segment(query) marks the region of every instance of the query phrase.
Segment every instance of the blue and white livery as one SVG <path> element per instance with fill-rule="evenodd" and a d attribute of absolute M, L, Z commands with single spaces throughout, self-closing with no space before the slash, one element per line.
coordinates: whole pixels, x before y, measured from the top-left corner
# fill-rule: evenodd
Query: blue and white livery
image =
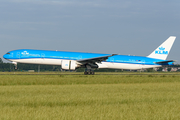
<path fill-rule="evenodd" d="M 139 56 L 120 55 L 114 54 L 103 54 L 93 53 L 73 52 L 58 51 L 40 50 L 24 49 L 14 50 L 7 53 L 3 56 L 6 59 L 13 62 L 16 66 L 17 63 L 40 64 L 51 65 L 61 65 L 63 70 L 74 70 L 78 68 L 83 67 L 87 68 L 87 71 L 85 71 L 85 74 L 94 74 L 93 69 L 96 68 L 100 68 L 121 69 L 129 69 L 134 70 L 150 68 L 160 67 L 163 65 L 173 65 L 174 60 L 166 60 L 167 57 L 176 38 L 175 36 L 171 36 L 163 43 L 148 56 L 147 57 Z"/>

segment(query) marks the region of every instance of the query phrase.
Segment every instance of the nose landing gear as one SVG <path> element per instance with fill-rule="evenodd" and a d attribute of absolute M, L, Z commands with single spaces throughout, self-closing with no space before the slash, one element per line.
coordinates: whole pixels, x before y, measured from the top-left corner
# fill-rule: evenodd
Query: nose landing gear
<path fill-rule="evenodd" d="M 14 64 L 16 71 L 17 69 L 17 62 L 12 62 L 12 64 Z"/>

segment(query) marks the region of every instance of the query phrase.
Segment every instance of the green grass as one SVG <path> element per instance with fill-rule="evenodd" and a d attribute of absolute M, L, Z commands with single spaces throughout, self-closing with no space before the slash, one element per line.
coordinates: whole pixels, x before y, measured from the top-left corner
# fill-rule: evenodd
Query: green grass
<path fill-rule="evenodd" d="M 124 83 L 126 84 L 145 83 L 159 83 L 170 82 L 168 83 L 176 82 L 180 82 L 180 76 L 178 75 L 156 75 L 150 74 L 152 75 L 94 75 L 96 76 L 90 75 L 0 75 L 0 85 L 4 86 L 9 85 L 66 85 L 85 84 L 120 84 Z"/>
<path fill-rule="evenodd" d="M 180 113 L 179 115 L 180 105 L 180 75 L 156 75 L 150 74 L 152 75 L 97 75 L 93 76 L 77 75 L 0 75 L 0 119 L 4 120 L 8 119 L 25 120 L 50 120 L 54 119 L 61 120 L 115 120 L 119 119 L 136 120 L 170 120 L 168 119 L 176 120 L 180 119 Z"/>

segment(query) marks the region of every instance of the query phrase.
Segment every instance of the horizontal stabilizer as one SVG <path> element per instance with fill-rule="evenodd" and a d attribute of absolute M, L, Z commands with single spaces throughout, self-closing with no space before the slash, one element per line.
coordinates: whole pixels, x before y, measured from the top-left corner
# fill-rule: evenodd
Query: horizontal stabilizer
<path fill-rule="evenodd" d="M 171 62 L 177 62 L 174 60 L 168 60 L 166 61 L 154 62 L 158 64 L 163 64 Z"/>

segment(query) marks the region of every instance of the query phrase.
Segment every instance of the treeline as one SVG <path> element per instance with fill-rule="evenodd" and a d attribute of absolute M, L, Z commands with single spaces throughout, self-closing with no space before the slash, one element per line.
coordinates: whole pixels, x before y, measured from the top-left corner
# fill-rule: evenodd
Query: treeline
<path fill-rule="evenodd" d="M 16 70 L 15 67 L 13 64 L 9 63 L 0 63 L 0 71 L 4 72 L 7 71 L 26 71 L 31 70 L 38 71 L 38 69 L 39 65 L 33 64 L 22 64 L 18 63 L 17 68 Z M 39 70 L 42 71 L 60 71 L 61 70 L 61 66 L 57 66 L 45 65 L 40 65 L 40 66 Z"/>
<path fill-rule="evenodd" d="M 2 59 L 0 57 L 0 71 L 3 71 L 1 72 L 6 71 L 26 71 L 30 70 L 39 71 L 37 70 L 40 69 L 41 72 L 42 71 L 59 71 L 61 70 L 61 66 L 57 66 L 45 65 L 40 65 L 40 67 L 41 68 L 37 68 L 39 67 L 39 65 L 35 64 L 24 64 L 18 63 L 17 68 L 16 70 L 14 64 L 10 63 L 3 63 Z"/>

